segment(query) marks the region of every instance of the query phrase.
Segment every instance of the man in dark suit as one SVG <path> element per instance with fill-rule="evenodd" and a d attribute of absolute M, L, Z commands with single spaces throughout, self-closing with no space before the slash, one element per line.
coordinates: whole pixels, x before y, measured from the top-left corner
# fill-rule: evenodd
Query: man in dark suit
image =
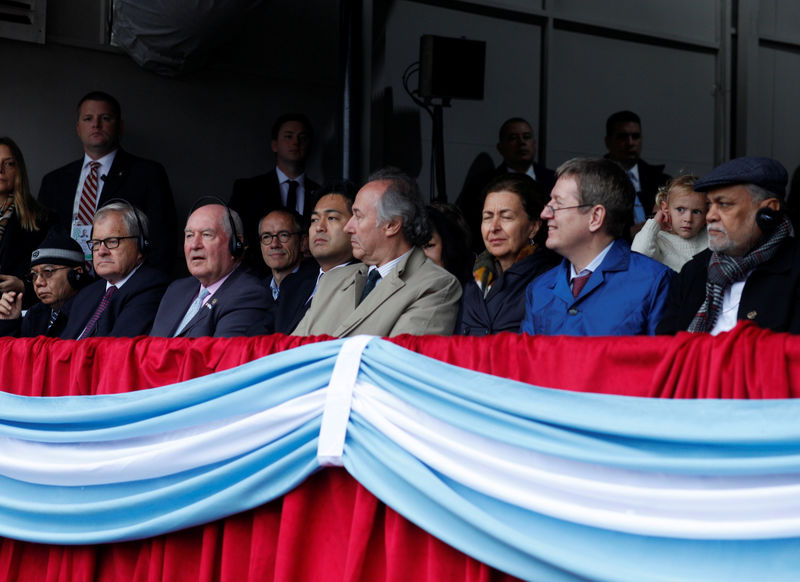
<path fill-rule="evenodd" d="M 170 272 L 176 244 L 177 226 L 176 211 L 170 186 L 164 167 L 157 163 L 133 155 L 120 148 L 120 138 L 123 127 L 120 105 L 113 96 L 99 91 L 86 94 L 78 104 L 77 134 L 83 144 L 84 154 L 83 158 L 53 171 L 43 178 L 38 197 L 39 202 L 55 211 L 59 221 L 82 246 L 87 254 L 87 260 L 91 260 L 91 254 L 85 244 L 89 237 L 95 211 L 107 201 L 116 198 L 125 199 L 148 215 L 152 225 L 152 247 L 146 262 L 166 273 Z"/>
<path fill-rule="evenodd" d="M 255 271 L 266 276 L 266 272 L 260 251 L 258 228 L 260 219 L 273 210 L 279 208 L 287 208 L 295 210 L 308 219 L 314 204 L 314 191 L 320 186 L 305 175 L 306 162 L 311 152 L 313 143 L 313 129 L 309 120 L 305 115 L 297 113 L 288 113 L 280 116 L 274 123 L 271 130 L 271 148 L 275 158 L 275 168 L 268 173 L 245 179 L 237 179 L 234 183 L 229 206 L 243 217 L 245 241 L 248 247 L 245 262 Z"/>
<path fill-rule="evenodd" d="M 524 173 L 530 176 L 541 188 L 544 194 L 548 197 L 555 183 L 555 175 L 553 171 L 535 162 L 536 142 L 532 127 L 526 120 L 520 117 L 514 117 L 505 121 L 500 128 L 497 149 L 504 160 L 495 168 L 478 172 L 467 177 L 456 204 L 462 211 L 471 233 L 471 245 L 474 251 L 479 253 L 484 250 L 480 229 L 483 200 L 482 191 L 490 181 L 498 176 L 508 173 Z"/>
<path fill-rule="evenodd" d="M 132 337 L 147 334 L 152 324 L 161 298 L 169 282 L 167 275 L 142 263 L 148 246 L 149 223 L 145 214 L 125 201 L 113 201 L 97 210 L 94 217 L 91 238 L 87 241 L 93 256 L 93 266 L 99 280 L 80 291 L 74 298 L 66 327 L 61 335 L 61 339 L 82 339 L 95 336 Z"/>
<path fill-rule="evenodd" d="M 263 283 L 241 266 L 241 257 L 244 250 L 241 220 L 237 213 L 220 204 L 207 204 L 194 210 L 187 221 L 184 233 L 184 252 L 188 269 L 192 276 L 173 282 L 163 297 L 150 335 L 166 337 L 228 337 L 244 335 L 255 321 L 269 320 L 271 308 L 268 292 Z"/>
<path fill-rule="evenodd" d="M 664 165 L 651 165 L 641 159 L 642 143 L 642 135 L 641 120 L 635 112 L 625 110 L 614 113 L 607 119 L 606 128 L 605 144 L 608 151 L 607 157 L 622 165 L 634 187 L 636 194 L 634 209 L 634 227 L 632 235 L 639 230 L 646 219 L 655 213 L 655 198 L 659 188 L 663 186 L 670 180 L 670 176 L 664 173 Z"/>
<path fill-rule="evenodd" d="M 299 322 L 306 310 L 306 304 L 310 296 L 317 278 L 318 265 L 314 259 L 302 260 L 308 248 L 308 237 L 302 217 L 295 211 L 277 209 L 267 214 L 261 221 L 259 227 L 260 245 L 264 262 L 270 270 L 271 274 L 266 280 L 268 289 L 274 302 L 275 332 L 289 334 Z"/>

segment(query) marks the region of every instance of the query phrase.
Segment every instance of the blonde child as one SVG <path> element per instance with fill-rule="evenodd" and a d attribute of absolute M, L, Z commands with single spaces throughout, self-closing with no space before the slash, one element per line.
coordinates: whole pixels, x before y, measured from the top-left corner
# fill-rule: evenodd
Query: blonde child
<path fill-rule="evenodd" d="M 653 219 L 648 219 L 640 232 L 635 236 L 632 246 L 632 250 L 646 255 L 677 271 L 696 254 L 708 247 L 708 239 L 705 218 L 708 206 L 706 194 L 694 191 L 693 187 L 696 177 L 689 175 L 680 175 L 669 182 L 666 187 L 661 188 L 656 198 L 656 203 L 659 208 Z"/>

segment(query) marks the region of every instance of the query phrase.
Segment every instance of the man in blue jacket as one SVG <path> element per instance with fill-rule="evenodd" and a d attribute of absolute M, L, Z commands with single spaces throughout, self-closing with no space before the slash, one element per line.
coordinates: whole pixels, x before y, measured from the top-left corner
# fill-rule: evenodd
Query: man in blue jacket
<path fill-rule="evenodd" d="M 607 159 L 576 159 L 564 163 L 557 171 L 557 182 L 551 194 L 551 200 L 541 213 L 541 218 L 547 222 L 548 232 L 546 246 L 564 257 L 560 265 L 534 280 L 526 289 L 526 311 L 521 331 L 531 334 L 591 336 L 653 334 L 663 314 L 672 274 L 669 268 L 645 256 L 631 251 L 623 236 L 633 211 L 634 191 L 623 169 L 616 163 Z"/>

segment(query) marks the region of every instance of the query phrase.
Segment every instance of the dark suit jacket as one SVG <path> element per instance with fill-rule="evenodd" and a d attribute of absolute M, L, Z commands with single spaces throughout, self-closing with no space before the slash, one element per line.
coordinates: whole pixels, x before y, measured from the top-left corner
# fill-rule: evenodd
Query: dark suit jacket
<path fill-rule="evenodd" d="M 132 337 L 147 334 L 152 326 L 159 303 L 169 283 L 168 277 L 160 271 L 143 264 L 126 283 L 113 295 L 109 304 L 97 322 L 93 336 Z M 106 291 L 106 280 L 100 279 L 82 290 L 74 297 L 67 325 L 60 337 L 64 339 L 77 339 L 94 313 Z"/>
<path fill-rule="evenodd" d="M 738 310 L 737 318 L 741 320 L 751 320 L 763 328 L 778 332 L 800 333 L 800 244 L 794 237 L 785 241 L 771 259 L 752 271 L 745 284 Z M 664 316 L 655 331 L 660 334 L 672 334 L 686 330 L 705 299 L 708 268 L 711 251 L 707 249 L 685 264 L 678 276 L 674 278 L 668 299 Z"/>
<path fill-rule="evenodd" d="M 242 219 L 245 231 L 244 236 L 249 248 L 245 257 L 246 264 L 256 273 L 260 276 L 267 276 L 269 270 L 265 266 L 261 253 L 258 237 L 258 224 L 264 216 L 273 210 L 284 207 L 281 195 L 277 173 L 274 169 L 267 173 L 250 178 L 238 179 L 234 182 L 232 194 L 229 203 L 230 208 L 236 211 Z M 320 186 L 305 175 L 304 218 L 309 218 L 315 204 L 314 193 Z"/>
<path fill-rule="evenodd" d="M 182 331 L 179 337 L 225 337 L 244 336 L 254 322 L 262 321 L 271 316 L 271 296 L 262 282 L 240 265 L 214 294 Z M 151 331 L 150 336 L 172 337 L 192 302 L 199 292 L 200 284 L 196 278 L 188 277 L 173 282 L 166 291 L 156 314 L 156 320 Z"/>
<path fill-rule="evenodd" d="M 51 308 L 37 301 L 26 313 L 24 317 L 11 320 L 0 320 L 0 336 L 27 337 L 34 337 L 42 335 L 49 337 L 60 337 L 66 326 L 74 297 L 64 303 L 53 326 L 48 330 L 48 326 L 51 313 Z"/>
<path fill-rule="evenodd" d="M 647 217 L 652 216 L 655 203 L 655 199 L 659 188 L 665 185 L 672 178 L 663 172 L 665 165 L 651 165 L 639 158 L 638 164 L 641 191 L 639 195 Z"/>
<path fill-rule="evenodd" d="M 319 265 L 315 260 L 311 259 L 302 262 L 298 271 L 285 277 L 280 286 L 280 294 L 275 306 L 275 332 L 279 333 L 290 334 L 301 320 L 310 305 L 308 299 L 314 289 L 319 271 Z"/>
<path fill-rule="evenodd" d="M 483 205 L 483 191 L 492 179 L 509 172 L 502 162 L 497 167 L 485 172 L 480 172 L 472 176 L 468 176 L 455 204 L 460 208 L 469 227 L 471 239 L 471 249 L 478 254 L 485 250 L 480 229 Z M 555 183 L 555 173 L 551 170 L 534 162 L 533 167 L 536 178 L 536 182 L 541 188 L 546 200 L 548 199 Z"/>
<path fill-rule="evenodd" d="M 148 215 L 150 223 L 150 251 L 146 259 L 148 264 L 170 275 L 173 260 L 176 254 L 178 236 L 176 210 L 167 175 L 162 165 L 130 154 L 119 147 L 108 175 L 104 177 L 98 207 L 113 198 L 123 198 Z M 82 158 L 49 173 L 43 178 L 38 198 L 41 203 L 55 211 L 58 221 L 69 231 L 71 225 L 74 202 L 83 163 Z"/>

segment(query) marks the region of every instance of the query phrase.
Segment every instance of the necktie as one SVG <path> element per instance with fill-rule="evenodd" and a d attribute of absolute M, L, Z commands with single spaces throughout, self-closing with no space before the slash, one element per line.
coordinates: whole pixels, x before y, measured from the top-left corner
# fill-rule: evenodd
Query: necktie
<path fill-rule="evenodd" d="M 80 199 L 78 213 L 78 217 L 81 224 L 87 225 L 91 225 L 93 220 L 97 204 L 98 180 L 98 174 L 99 162 L 94 161 L 89 164 L 90 170 L 84 182 Z"/>
<path fill-rule="evenodd" d="M 51 309 L 51 312 L 46 331 L 46 334 L 50 332 L 51 328 L 53 327 L 57 320 L 60 314 L 60 311 L 56 311 Z"/>
<path fill-rule="evenodd" d="M 207 289 L 203 288 L 200 294 L 191 304 L 176 330 L 173 337 L 177 337 L 201 309 L 204 300 L 210 293 Z"/>
<path fill-rule="evenodd" d="M 577 298 L 580 293 L 588 281 L 591 275 L 591 271 L 589 273 L 575 277 L 572 281 L 572 291 L 573 297 Z"/>
<path fill-rule="evenodd" d="M 367 278 L 365 286 L 362 292 L 361 299 L 359 303 L 363 301 L 367 296 L 375 287 L 378 282 L 381 278 L 379 270 L 377 268 L 370 271 Z"/>
<path fill-rule="evenodd" d="M 297 192 L 299 184 L 296 180 L 288 180 L 289 187 L 287 197 L 286 208 L 290 210 L 297 210 Z"/>
<path fill-rule="evenodd" d="M 94 333 L 97 322 L 102 314 L 105 310 L 110 302 L 111 298 L 118 289 L 113 285 L 108 288 L 95 311 L 84 329 L 78 338 L 79 339 L 83 339 L 90 336 Z"/>

